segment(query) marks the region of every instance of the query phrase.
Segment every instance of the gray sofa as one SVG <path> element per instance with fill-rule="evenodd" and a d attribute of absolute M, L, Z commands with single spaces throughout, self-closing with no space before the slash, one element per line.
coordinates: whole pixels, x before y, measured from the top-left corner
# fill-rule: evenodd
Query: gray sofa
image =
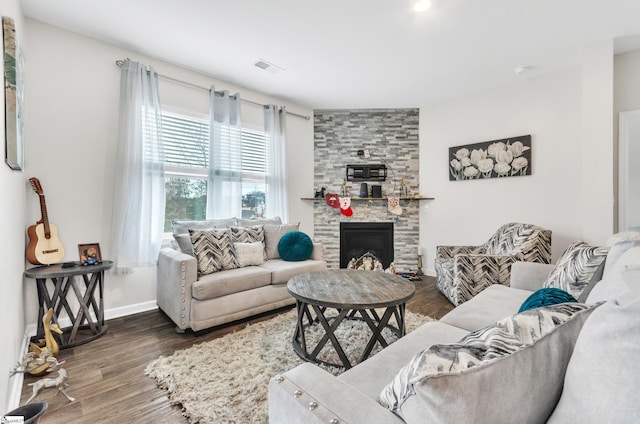
<path fill-rule="evenodd" d="M 543 355 L 534 360 L 526 356 L 532 353 L 527 349 L 499 360 L 502 366 L 509 361 L 522 360 L 511 371 L 489 377 L 482 371 L 463 373 L 447 377 L 433 377 L 429 383 L 437 388 L 426 398 L 418 393 L 424 389 L 416 385 L 407 411 L 401 414 L 394 413 L 381 404 L 380 396 L 386 386 L 403 374 L 400 370 L 412 367 L 417 354 L 434 345 L 456 343 L 474 331 L 487 328 L 498 321 L 517 313 L 521 305 L 534 291 L 543 286 L 555 265 L 517 262 L 512 266 L 511 286 L 492 285 L 467 302 L 457 307 L 437 322 L 428 322 L 364 362 L 336 377 L 314 365 L 306 363 L 272 379 L 269 388 L 269 415 L 271 424 L 356 423 L 509 423 L 600 423 L 604 422 L 631 423 L 640 420 L 640 398 L 638 394 L 640 340 L 640 232 L 621 243 L 614 241 L 604 266 L 604 275 L 591 291 L 586 303 L 589 309 L 581 317 L 581 322 L 572 321 L 574 336 L 543 337 L 531 346 Z"/>
<path fill-rule="evenodd" d="M 157 279 L 157 305 L 176 325 L 176 332 L 182 332 L 187 329 L 198 331 L 296 303 L 295 299 L 288 293 L 286 284 L 290 278 L 301 273 L 326 269 L 326 263 L 322 257 L 322 245 L 313 242 L 313 250 L 310 258 L 303 261 L 285 261 L 279 257 L 277 250 L 278 239 L 286 232 L 298 229 L 299 224 L 282 224 L 279 218 L 268 220 L 248 220 L 229 218 L 230 219 L 199 221 L 173 221 L 175 243 L 170 247 L 161 249 L 158 262 Z M 191 248 L 188 229 L 229 228 L 233 226 L 248 227 L 255 225 L 264 225 L 265 262 L 259 265 L 224 270 L 205 275 L 198 276 L 197 260 Z"/>

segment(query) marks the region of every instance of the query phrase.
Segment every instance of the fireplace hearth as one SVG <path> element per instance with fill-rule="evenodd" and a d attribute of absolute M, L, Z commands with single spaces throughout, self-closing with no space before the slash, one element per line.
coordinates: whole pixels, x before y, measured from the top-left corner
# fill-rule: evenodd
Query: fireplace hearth
<path fill-rule="evenodd" d="M 386 270 L 394 260 L 394 226 L 393 222 L 340 222 L 340 268 L 346 268 L 349 262 L 353 259 L 357 259 L 366 254 L 371 254 L 380 261 Z"/>

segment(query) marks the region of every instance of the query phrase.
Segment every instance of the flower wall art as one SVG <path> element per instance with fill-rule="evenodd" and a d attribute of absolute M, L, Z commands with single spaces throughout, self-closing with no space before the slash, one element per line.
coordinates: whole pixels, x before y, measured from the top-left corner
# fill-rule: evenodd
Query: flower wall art
<path fill-rule="evenodd" d="M 531 134 L 510 138 L 453 147 L 449 148 L 449 177 L 451 181 L 481 179 L 531 175 Z"/>

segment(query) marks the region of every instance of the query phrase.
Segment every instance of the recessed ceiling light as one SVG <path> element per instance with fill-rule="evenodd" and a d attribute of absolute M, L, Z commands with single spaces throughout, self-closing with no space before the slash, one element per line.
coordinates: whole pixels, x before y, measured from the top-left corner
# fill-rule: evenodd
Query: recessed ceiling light
<path fill-rule="evenodd" d="M 530 70 L 531 68 L 531 66 L 519 66 L 513 69 L 514 73 L 518 75 L 526 72 Z"/>
<path fill-rule="evenodd" d="M 414 10 L 417 12 L 421 12 L 425 11 L 431 7 L 432 3 L 431 1 L 427 0 L 419 0 L 421 1 L 417 1 L 414 5 Z"/>

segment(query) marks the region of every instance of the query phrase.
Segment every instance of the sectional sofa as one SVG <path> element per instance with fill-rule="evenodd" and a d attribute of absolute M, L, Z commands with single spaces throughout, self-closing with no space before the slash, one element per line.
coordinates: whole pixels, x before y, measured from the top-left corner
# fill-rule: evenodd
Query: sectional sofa
<path fill-rule="evenodd" d="M 597 270 L 591 269 L 592 281 L 585 281 L 580 290 L 587 295 L 583 302 L 564 303 L 518 312 L 525 302 L 544 292 L 539 289 L 562 276 L 569 277 L 578 267 L 574 264 L 559 271 L 560 260 L 556 265 L 520 262 L 513 263 L 511 286 L 492 285 L 472 299 L 451 311 L 438 322 L 428 322 L 364 362 L 335 377 L 317 366 L 306 363 L 272 379 L 269 388 L 269 415 L 271 424 L 318 423 L 346 424 L 407 423 L 631 423 L 640 420 L 640 400 L 638 386 L 640 373 L 640 233 L 622 233 L 611 237 L 600 279 Z"/>

